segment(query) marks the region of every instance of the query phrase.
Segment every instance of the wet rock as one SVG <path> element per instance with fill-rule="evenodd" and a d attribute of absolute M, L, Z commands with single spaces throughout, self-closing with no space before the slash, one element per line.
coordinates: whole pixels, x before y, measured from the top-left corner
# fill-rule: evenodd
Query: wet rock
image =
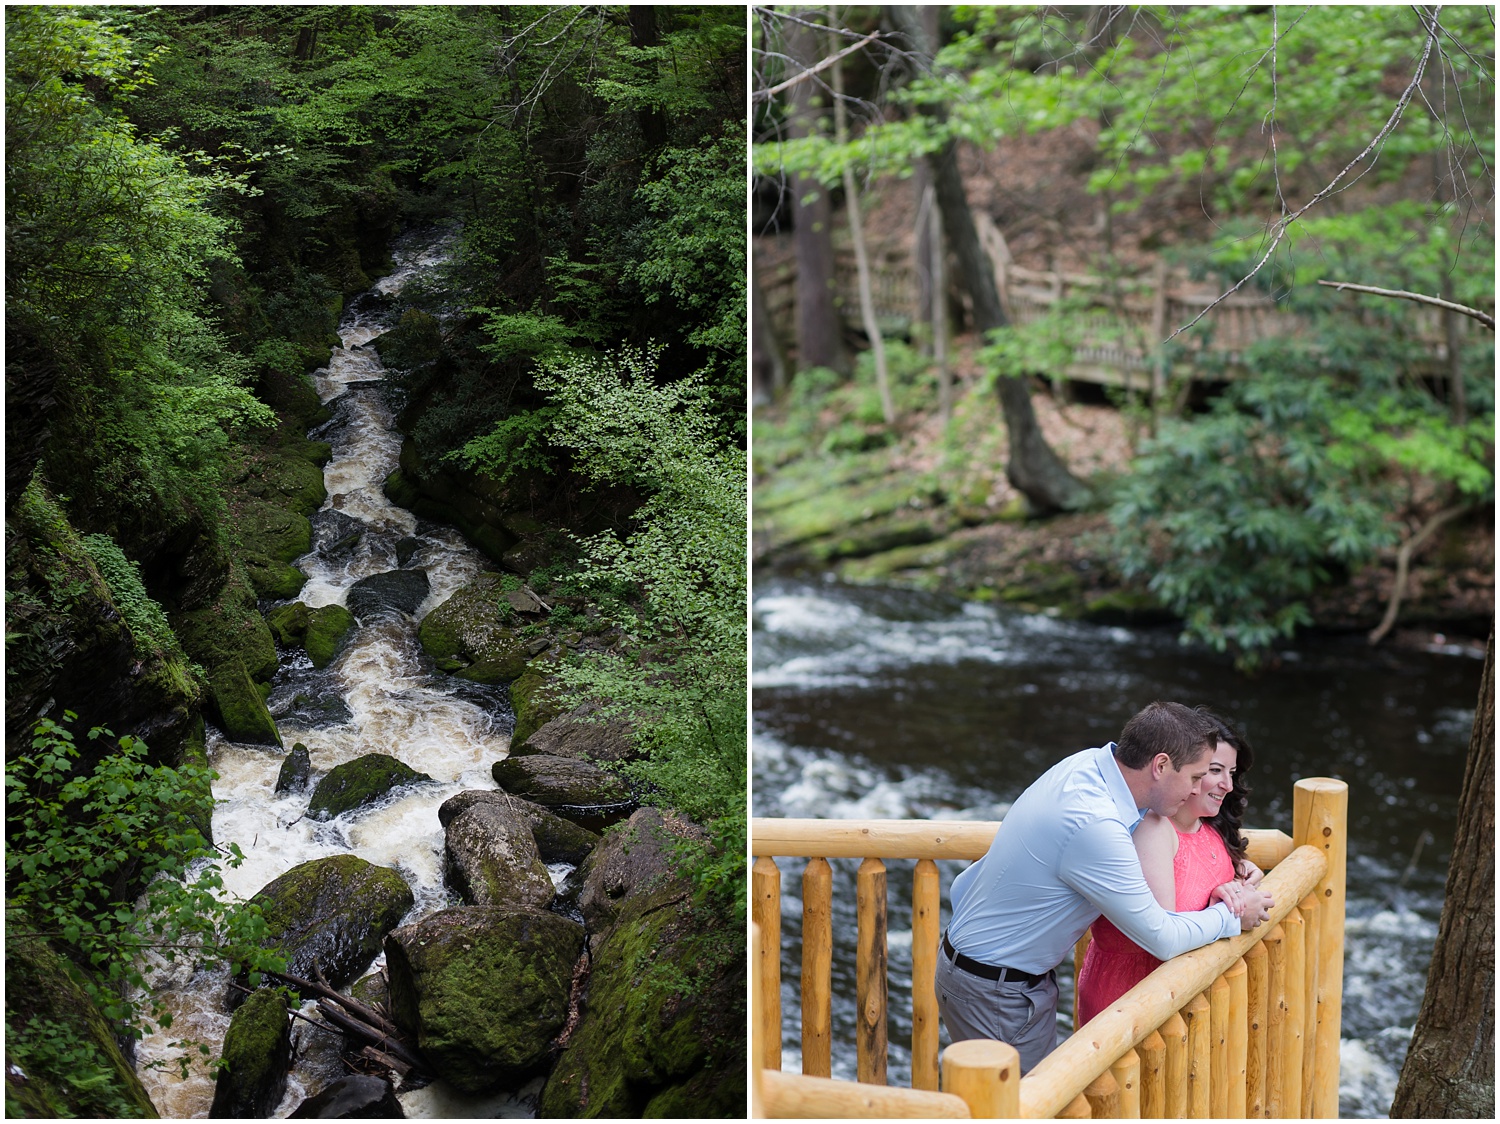
<path fill-rule="evenodd" d="M 512 737 L 512 744 L 522 744 L 548 722 L 565 712 L 557 685 L 552 674 L 549 660 L 539 659 L 527 667 L 524 673 L 510 685 L 511 702 L 516 721 Z"/>
<path fill-rule="evenodd" d="M 286 647 L 300 646 L 301 638 L 305 635 L 309 621 L 309 606 L 299 601 L 271 609 L 266 615 L 266 622 L 277 642 Z"/>
<path fill-rule="evenodd" d="M 290 1114 L 290 1118 L 405 1118 L 405 1113 L 390 1082 L 380 1078 L 362 1075 L 352 1075 L 337 1080 L 314 1096 L 305 1100 Z"/>
<path fill-rule="evenodd" d="M 256 607 L 256 594 L 241 567 L 232 568 L 229 580 L 211 605 L 188 612 L 171 615 L 170 622 L 188 655 L 211 673 L 238 657 L 253 680 L 265 681 L 274 676 L 278 668 L 276 645 L 271 628 Z"/>
<path fill-rule="evenodd" d="M 303 863 L 262 888 L 251 900 L 260 905 L 270 934 L 264 945 L 280 949 L 287 959 L 287 972 L 311 979 L 315 962 L 333 987 L 342 987 L 363 972 L 380 951 L 382 938 L 395 927 L 414 904 L 414 896 L 399 872 L 377 866 L 353 855 L 339 855 Z"/>
<path fill-rule="evenodd" d="M 330 508 L 319 512 L 312 518 L 313 538 L 316 548 L 321 554 L 337 556 L 351 551 L 362 539 L 367 527 L 363 522 L 345 512 Z"/>
<path fill-rule="evenodd" d="M 395 552 L 398 566 L 405 568 L 423 545 L 419 538 L 409 536 L 401 539 L 396 543 Z"/>
<path fill-rule="evenodd" d="M 535 570 L 545 565 L 553 559 L 556 553 L 545 538 L 537 536 L 524 539 L 521 543 L 502 553 L 502 560 L 505 566 L 517 573 L 528 576 Z"/>
<path fill-rule="evenodd" d="M 554 898 L 554 888 L 525 818 L 498 803 L 482 803 L 470 807 L 446 826 L 445 839 L 446 878 L 449 884 L 468 905 L 483 906 L 515 905 L 544 910 Z"/>
<path fill-rule="evenodd" d="M 330 819 L 378 800 L 394 789 L 403 785 L 433 781 L 430 776 L 412 769 L 391 755 L 373 753 L 333 767 L 319 782 L 309 803 L 308 814 L 317 819 Z"/>
<path fill-rule="evenodd" d="M 299 725 L 320 729 L 344 724 L 352 720 L 352 712 L 341 697 L 332 693 L 319 695 L 297 692 L 289 703 L 278 707 L 275 717 L 282 720 L 290 719 Z"/>
<path fill-rule="evenodd" d="M 670 874 L 664 878 L 648 877 L 622 896 L 619 913 L 611 930 L 595 940 L 587 1003 L 541 1094 L 537 1116 L 554 1118 L 672 1116 L 703 1118 L 740 1116 L 746 1088 L 745 1050 L 745 975 L 743 955 L 726 951 L 742 947 L 742 938 L 689 908 L 690 887 Z M 630 831 L 622 824 L 611 835 Z"/>
<path fill-rule="evenodd" d="M 504 759 L 493 766 L 492 773 L 498 785 L 506 791 L 533 801 L 576 823 L 595 829 L 591 819 L 616 813 L 615 818 L 622 818 L 630 810 L 631 796 L 626 784 L 618 777 L 592 764 L 574 759 L 541 755 Z"/>
<path fill-rule="evenodd" d="M 634 745 L 635 730 L 633 724 L 619 717 L 601 720 L 594 717 L 601 707 L 596 703 L 587 703 L 547 722 L 518 744 L 513 741 L 509 755 L 516 757 L 539 754 L 593 761 L 617 761 L 630 760 L 640 756 Z"/>
<path fill-rule="evenodd" d="M 291 1055 L 290 1020 L 285 1003 L 279 992 L 269 989 L 258 989 L 234 1013 L 223 1044 L 222 1056 L 227 1065 L 218 1072 L 210 1115 L 214 1118 L 270 1118 L 285 1092 Z"/>
<path fill-rule="evenodd" d="M 209 688 L 214 719 L 229 741 L 247 744 L 281 745 L 281 738 L 261 693 L 248 674 L 242 661 L 237 657 L 211 671 L 209 678 Z"/>
<path fill-rule="evenodd" d="M 383 971 L 375 971 L 357 980 L 350 988 L 351 997 L 371 1008 L 383 1011 L 387 1009 L 389 995 L 387 983 Z"/>
<path fill-rule="evenodd" d="M 469 790 L 451 797 L 438 808 L 439 822 L 445 827 L 464 812 L 477 805 L 498 804 L 525 818 L 529 826 L 540 857 L 544 863 L 566 863 L 576 866 L 583 862 L 600 840 L 598 834 L 552 813 L 538 804 L 499 790 Z"/>
<path fill-rule="evenodd" d="M 558 915 L 510 907 L 457 907 L 393 931 L 385 942 L 393 1018 L 400 1028 L 415 1035 L 419 1049 L 438 1074 L 464 1093 L 478 1093 L 518 1082 L 544 1070 L 550 1058 L 550 1045 L 565 1023 L 573 973 L 584 944 L 583 927 Z"/>
<path fill-rule="evenodd" d="M 708 837 L 702 829 L 674 813 L 665 814 L 655 807 L 643 807 L 634 812 L 626 822 L 617 824 L 606 832 L 600 844 L 588 857 L 580 869 L 582 884 L 578 905 L 592 933 L 604 933 L 616 922 L 623 906 L 631 899 L 669 884 L 675 879 L 673 850 L 683 842 L 707 843 Z"/>
<path fill-rule="evenodd" d="M 352 613 L 342 606 L 331 604 L 310 610 L 305 639 L 305 648 L 314 666 L 321 669 L 329 665 L 338 654 L 355 628 L 355 619 Z"/>
<path fill-rule="evenodd" d="M 274 791 L 278 794 L 285 792 L 297 793 L 304 790 L 310 781 L 311 773 L 310 752 L 302 742 L 296 742 L 280 768 Z"/>
<path fill-rule="evenodd" d="M 471 581 L 424 617 L 419 629 L 419 641 L 441 670 L 457 672 L 464 678 L 485 683 L 510 682 L 523 674 L 529 657 L 516 631 L 513 611 L 500 605 L 505 592 L 506 577 L 486 572 Z"/>
<path fill-rule="evenodd" d="M 350 587 L 347 598 L 349 608 L 358 620 L 365 621 L 377 616 L 393 612 L 413 614 L 428 594 L 430 586 L 425 569 L 402 569 L 389 571 L 362 579 Z"/>
<path fill-rule="evenodd" d="M 233 518 L 241 545 L 240 557 L 251 584 L 260 596 L 279 600 L 294 597 L 306 581 L 306 576 L 289 564 L 311 549 L 311 524 L 305 516 L 278 503 L 257 499 L 246 499 L 236 507 Z"/>

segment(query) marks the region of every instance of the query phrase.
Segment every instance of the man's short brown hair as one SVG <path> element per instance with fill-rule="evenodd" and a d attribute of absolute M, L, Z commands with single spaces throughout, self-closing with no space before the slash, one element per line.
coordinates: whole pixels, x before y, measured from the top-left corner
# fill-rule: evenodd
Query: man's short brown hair
<path fill-rule="evenodd" d="M 1218 728 L 1205 715 L 1180 703 L 1161 701 L 1154 701 L 1131 718 L 1126 724 L 1117 743 L 1115 757 L 1122 766 L 1135 769 L 1144 768 L 1160 753 L 1166 753 L 1177 771 L 1198 760 L 1206 752 L 1211 752 L 1216 742 Z"/>

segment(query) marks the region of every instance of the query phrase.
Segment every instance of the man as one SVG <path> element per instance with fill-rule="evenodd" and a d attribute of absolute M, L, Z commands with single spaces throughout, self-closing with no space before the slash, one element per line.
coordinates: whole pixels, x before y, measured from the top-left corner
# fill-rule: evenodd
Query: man
<path fill-rule="evenodd" d="M 956 877 L 951 892 L 953 913 L 937 963 L 936 986 L 940 1013 L 953 1041 L 980 1038 L 998 1039 L 1017 1047 L 1025 1074 L 1055 1047 L 1058 993 L 1054 970 L 1101 912 L 1141 947 L 1163 960 L 1261 924 L 1275 903 L 1262 890 L 1239 886 L 1240 916 L 1223 900 L 1193 914 L 1163 911 L 1146 884 L 1130 834 L 1148 809 L 1171 816 L 1207 774 L 1217 728 L 1198 712 L 1177 703 L 1157 701 L 1128 721 L 1117 743 L 1075 754 L 1056 764 L 1026 790 L 1012 806 L 986 855 Z"/>

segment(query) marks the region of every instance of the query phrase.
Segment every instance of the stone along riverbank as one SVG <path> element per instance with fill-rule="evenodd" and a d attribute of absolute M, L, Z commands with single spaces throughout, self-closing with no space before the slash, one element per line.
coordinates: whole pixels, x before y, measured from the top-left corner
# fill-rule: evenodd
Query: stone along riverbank
<path fill-rule="evenodd" d="M 217 773 L 214 837 L 241 845 L 247 860 L 224 875 L 228 891 L 258 902 L 298 984 L 301 1019 L 292 1020 L 271 992 L 247 993 L 223 971 L 188 974 L 160 964 L 154 982 L 176 1012 L 173 1028 L 141 1043 L 137 1066 L 158 1109 L 166 1116 L 371 1115 L 451 1116 L 736 1115 L 743 1110 L 743 1061 L 723 1056 L 737 997 L 707 988 L 688 997 L 676 983 L 692 976 L 699 931 L 669 857 L 676 841 L 702 837 L 698 827 L 648 805 L 600 764 L 631 753 L 628 725 L 589 721 L 589 706 L 565 711 L 551 682 L 557 660 L 606 649 L 620 639 L 583 604 L 555 605 L 449 527 L 417 517 L 385 495 L 402 447 L 382 384 L 385 372 L 374 342 L 388 327 L 400 288 L 442 258 L 432 241 L 399 247 L 396 271 L 351 304 L 340 326 L 341 344 L 313 381 L 331 416 L 309 435 L 326 446 L 325 499 L 309 519 L 272 501 L 254 509 L 266 527 L 261 570 L 286 584 L 260 590 L 275 648 L 219 676 L 206 748 Z M 226 1075 L 152 1068 L 184 1036 L 223 1046 Z M 394 1033 L 395 1044 L 338 1032 L 353 1022 Z"/>

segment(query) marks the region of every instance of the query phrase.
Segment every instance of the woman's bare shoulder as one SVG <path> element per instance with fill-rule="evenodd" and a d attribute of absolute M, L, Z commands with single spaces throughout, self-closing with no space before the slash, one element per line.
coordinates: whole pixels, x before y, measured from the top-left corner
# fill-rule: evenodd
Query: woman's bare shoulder
<path fill-rule="evenodd" d="M 1156 849 L 1165 849 L 1175 854 L 1178 846 L 1178 833 L 1170 820 L 1153 811 L 1148 811 L 1136 828 L 1134 834 L 1138 849 L 1144 844 Z"/>

